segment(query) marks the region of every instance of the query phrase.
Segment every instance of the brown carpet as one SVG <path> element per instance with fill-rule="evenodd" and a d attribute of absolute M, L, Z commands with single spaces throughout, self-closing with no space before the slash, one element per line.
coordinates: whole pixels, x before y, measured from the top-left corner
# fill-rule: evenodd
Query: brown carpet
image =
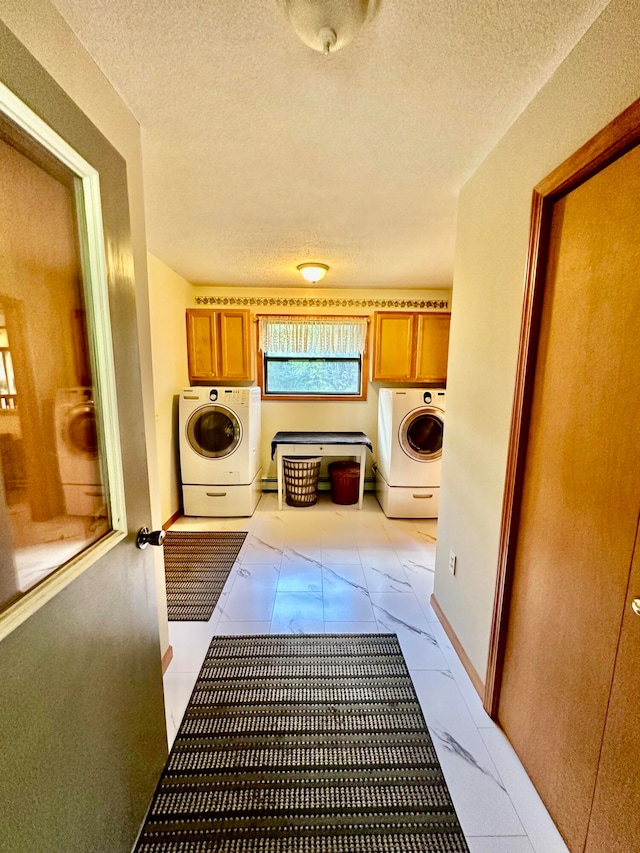
<path fill-rule="evenodd" d="M 246 537 L 247 532 L 212 532 L 168 531 L 164 543 L 164 560 L 169 621 L 209 621 L 221 592 Z"/>
<path fill-rule="evenodd" d="M 212 641 L 136 847 L 136 853 L 459 853 L 469 852 L 396 636 L 391 634 L 322 635 L 217 636 Z"/>

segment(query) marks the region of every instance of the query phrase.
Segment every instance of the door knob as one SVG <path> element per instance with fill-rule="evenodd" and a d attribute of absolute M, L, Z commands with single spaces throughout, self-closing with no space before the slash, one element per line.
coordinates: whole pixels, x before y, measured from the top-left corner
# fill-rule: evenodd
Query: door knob
<path fill-rule="evenodd" d="M 633 611 L 636 615 L 640 616 L 640 598 L 636 598 L 631 602 L 631 607 Z"/>
<path fill-rule="evenodd" d="M 143 549 L 150 545 L 161 546 L 166 536 L 166 531 L 162 530 L 151 531 L 146 527 L 142 527 L 137 534 L 136 544 L 138 548 Z"/>

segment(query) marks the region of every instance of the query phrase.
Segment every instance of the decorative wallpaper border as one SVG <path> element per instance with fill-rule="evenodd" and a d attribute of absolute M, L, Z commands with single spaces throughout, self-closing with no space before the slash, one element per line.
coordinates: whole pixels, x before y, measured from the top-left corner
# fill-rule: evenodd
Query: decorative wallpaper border
<path fill-rule="evenodd" d="M 307 298 L 295 297 L 289 298 L 267 297 L 195 297 L 196 305 L 222 305 L 306 307 L 328 308 L 326 307 L 373 308 L 449 309 L 449 300 L 408 300 L 386 299 L 351 299 L 329 298 Z"/>

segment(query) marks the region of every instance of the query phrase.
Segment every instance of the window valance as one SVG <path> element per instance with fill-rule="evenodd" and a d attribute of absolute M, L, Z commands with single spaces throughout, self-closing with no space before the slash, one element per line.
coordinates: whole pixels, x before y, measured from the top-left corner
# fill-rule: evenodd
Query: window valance
<path fill-rule="evenodd" d="M 334 355 L 349 356 L 361 355 L 366 350 L 368 319 L 364 317 L 350 317 L 298 316 L 294 315 L 282 316 L 271 315 L 259 317 L 260 348 L 265 354 L 286 356 L 299 355 L 325 357 Z"/>

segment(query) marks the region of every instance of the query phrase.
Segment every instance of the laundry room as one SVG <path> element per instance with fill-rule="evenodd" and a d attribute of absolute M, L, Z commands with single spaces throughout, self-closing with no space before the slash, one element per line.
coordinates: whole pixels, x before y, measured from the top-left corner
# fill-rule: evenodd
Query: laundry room
<path fill-rule="evenodd" d="M 175 847 L 420 849 L 431 846 L 475 853 L 631 853 L 640 838 L 637 659 L 640 655 L 640 505 L 638 377 L 640 222 L 640 3 L 630 0 L 512 0 L 506 3 L 405 3 L 388 0 L 269 0 L 147 4 L 142 0 L 0 0 L 0 706 L 2 842 L 7 851 L 125 853 Z M 319 463 L 319 498 L 303 507 L 281 502 L 280 461 L 313 454 L 299 494 Z M 340 344 L 297 350 L 290 327 L 263 350 L 264 317 L 301 330 L 309 319 Z M 213 609 L 193 619 L 194 603 L 169 615 L 169 587 L 181 573 L 211 594 Z M 333 502 L 330 464 L 360 458 L 356 502 Z M 324 20 L 304 39 L 293 12 L 354 11 L 349 27 Z M 87 263 L 101 253 L 101 310 L 88 296 Z M 292 354 L 314 366 L 314 389 L 293 382 Z M 357 437 L 353 452 L 331 457 L 330 433 Z M 186 436 L 207 466 L 181 464 L 181 439 Z M 297 268 L 317 260 L 327 277 L 304 282 Z M 202 517 L 213 501 L 243 515 Z"/>
<path fill-rule="evenodd" d="M 259 322 L 261 317 L 366 319 L 366 344 L 361 367 L 364 378 L 360 393 L 351 396 L 335 393 L 324 399 L 291 399 L 277 392 L 271 400 L 263 394 L 260 404 L 260 431 L 258 461 L 262 491 L 277 490 L 276 460 L 271 445 L 274 435 L 280 431 L 361 431 L 373 441 L 373 453 L 368 454 L 364 487 L 366 492 L 380 492 L 380 475 L 376 468 L 378 447 L 379 391 L 383 388 L 407 389 L 417 387 L 425 390 L 446 388 L 446 358 L 451 305 L 451 290 L 384 290 L 372 295 L 359 289 L 283 288 L 269 291 L 269 295 L 256 288 L 192 286 L 159 260 L 149 255 L 149 275 L 154 297 L 151 301 L 152 359 L 158 445 L 158 467 L 163 519 L 167 521 L 179 514 L 182 504 L 179 458 L 179 398 L 183 390 L 190 387 L 190 374 L 185 317 L 187 312 L 244 311 L 250 315 L 251 356 L 255 359 L 249 367 L 252 378 L 233 381 L 198 380 L 196 385 L 252 387 L 264 382 L 264 366 L 261 362 Z M 405 364 L 416 355 L 409 352 L 404 342 L 418 336 L 407 324 L 421 323 L 425 315 L 439 324 L 425 329 L 434 349 L 426 355 L 433 363 L 429 379 L 415 379 L 416 365 Z M 329 489 L 328 466 L 332 460 L 328 457 L 321 462 L 319 491 Z M 379 339 L 382 329 L 389 343 L 374 359 L 377 322 Z M 421 509 L 405 515 L 420 514 L 429 499 L 422 498 Z"/>

